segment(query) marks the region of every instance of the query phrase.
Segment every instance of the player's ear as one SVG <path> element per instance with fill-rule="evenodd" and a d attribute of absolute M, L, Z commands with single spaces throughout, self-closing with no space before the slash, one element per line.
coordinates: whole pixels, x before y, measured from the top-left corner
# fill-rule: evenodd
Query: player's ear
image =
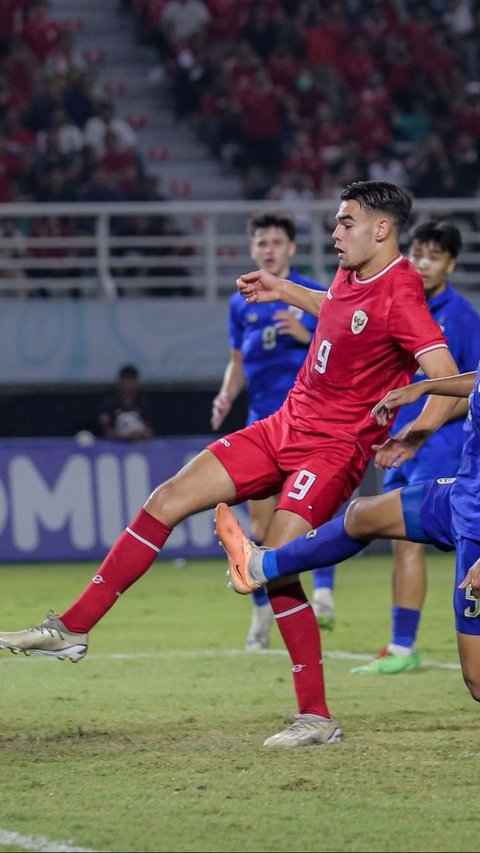
<path fill-rule="evenodd" d="M 294 241 L 290 241 L 289 246 L 288 253 L 288 257 L 291 258 L 296 254 L 297 248 L 296 244 Z"/>
<path fill-rule="evenodd" d="M 375 238 L 378 242 L 382 242 L 390 236 L 392 232 L 393 228 L 392 224 L 390 220 L 386 218 L 378 218 L 376 221 L 374 230 Z"/>
<path fill-rule="evenodd" d="M 452 257 L 449 261 L 448 264 L 447 269 L 446 271 L 448 275 L 452 274 L 456 266 L 457 259 Z"/>

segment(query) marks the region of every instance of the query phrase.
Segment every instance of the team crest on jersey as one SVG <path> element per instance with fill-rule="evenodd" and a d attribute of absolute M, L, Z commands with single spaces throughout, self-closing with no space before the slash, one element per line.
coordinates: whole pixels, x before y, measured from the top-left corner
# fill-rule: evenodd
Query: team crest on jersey
<path fill-rule="evenodd" d="M 258 314 L 254 312 L 249 312 L 246 316 L 247 322 L 252 323 L 253 323 L 257 322 L 258 318 Z"/>
<path fill-rule="evenodd" d="M 352 317 L 351 326 L 351 331 L 356 335 L 362 332 L 366 325 L 368 321 L 368 315 L 362 310 L 360 309 L 355 311 Z"/>

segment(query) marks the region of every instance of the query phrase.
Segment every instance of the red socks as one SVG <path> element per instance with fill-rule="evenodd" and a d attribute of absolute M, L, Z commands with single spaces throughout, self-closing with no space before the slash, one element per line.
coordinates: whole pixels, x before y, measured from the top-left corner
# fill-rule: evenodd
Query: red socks
<path fill-rule="evenodd" d="M 300 714 L 309 713 L 331 718 L 326 701 L 320 634 L 315 616 L 300 582 L 296 581 L 286 586 L 269 592 L 269 599 L 285 644 L 292 660 L 294 685 Z"/>
<path fill-rule="evenodd" d="M 67 629 L 75 633 L 87 633 L 113 605 L 119 596 L 144 574 L 152 564 L 172 530 L 142 509 L 113 545 L 90 583 L 73 605 L 60 616 Z M 294 685 L 300 714 L 311 713 L 331 718 L 326 702 L 320 636 L 317 622 L 300 582 L 297 581 L 269 593 L 270 602 L 279 628 L 293 664 Z"/>
<path fill-rule="evenodd" d="M 172 530 L 142 509 L 133 521 L 119 537 L 106 556 L 93 579 L 73 605 L 60 616 L 67 629 L 75 633 L 87 633 L 113 605 L 119 596 L 148 570 L 170 534 Z"/>

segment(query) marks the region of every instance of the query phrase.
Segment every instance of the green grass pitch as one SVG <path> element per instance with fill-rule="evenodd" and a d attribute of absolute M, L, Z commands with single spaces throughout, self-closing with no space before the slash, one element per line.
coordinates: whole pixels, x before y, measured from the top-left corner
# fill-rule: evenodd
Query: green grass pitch
<path fill-rule="evenodd" d="M 429 588 L 419 639 L 423 670 L 392 677 L 350 675 L 356 656 L 372 655 L 389 639 L 391 558 L 374 554 L 353 559 L 337 569 L 337 623 L 334 631 L 322 634 L 329 707 L 344 728 L 345 740 L 336 746 L 285 750 L 263 748 L 263 739 L 288 724 L 287 711 L 295 711 L 290 665 L 277 632 L 273 634 L 271 652 L 246 654 L 242 649 L 250 620 L 250 601 L 226 588 L 226 561 L 188 562 L 183 568 L 161 560 L 130 589 L 91 633 L 89 655 L 79 664 L 0 652 L 0 851 L 258 851 L 479 851 L 474 806 L 477 787 L 478 708 L 464 686 L 458 664 L 452 612 L 453 555 L 430 554 L 428 558 Z M 41 621 L 50 607 L 61 612 L 93 576 L 94 565 L 1 565 L 0 628 L 13 631 Z"/>

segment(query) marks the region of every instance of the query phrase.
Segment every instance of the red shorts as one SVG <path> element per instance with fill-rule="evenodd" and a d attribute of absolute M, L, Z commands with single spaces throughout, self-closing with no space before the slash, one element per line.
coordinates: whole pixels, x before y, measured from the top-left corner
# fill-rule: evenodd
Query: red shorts
<path fill-rule="evenodd" d="M 281 493 L 277 509 L 287 510 L 304 518 L 314 528 L 330 519 L 352 494 L 364 476 L 368 461 L 361 449 L 354 443 L 334 437 L 302 433 L 288 425 L 278 412 L 268 418 L 258 421 L 243 429 L 227 435 L 208 445 L 208 449 L 220 460 L 235 484 L 238 503 L 250 499 L 261 499 Z"/>

